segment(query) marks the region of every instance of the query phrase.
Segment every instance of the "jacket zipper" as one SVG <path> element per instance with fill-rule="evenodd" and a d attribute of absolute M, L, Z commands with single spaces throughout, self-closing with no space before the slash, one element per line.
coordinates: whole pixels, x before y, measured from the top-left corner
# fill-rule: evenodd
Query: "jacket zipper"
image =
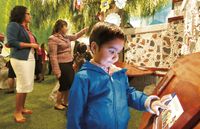
<path fill-rule="evenodd" d="M 110 78 L 112 86 L 111 85 L 113 92 L 113 107 L 115 120 L 115 129 L 118 129 L 118 122 L 117 118 L 116 105 L 116 96 L 115 89 L 114 89 L 112 76 L 110 76 Z"/>

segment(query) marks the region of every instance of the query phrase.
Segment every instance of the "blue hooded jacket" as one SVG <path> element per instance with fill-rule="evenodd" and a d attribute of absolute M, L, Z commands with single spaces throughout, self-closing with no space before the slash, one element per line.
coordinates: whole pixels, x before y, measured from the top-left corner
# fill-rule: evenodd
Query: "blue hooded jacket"
<path fill-rule="evenodd" d="M 90 63 L 91 62 L 86 62 L 75 76 L 71 89 L 70 88 L 69 105 L 67 115 L 67 129 L 127 129 L 128 121 L 130 117 L 128 106 L 129 106 L 142 111 L 146 111 L 144 104 L 147 98 L 147 96 L 143 93 L 134 89 L 133 87 L 129 87 L 128 79 L 126 75 L 126 69 L 119 70 L 110 75 L 103 70 L 99 67 Z"/>

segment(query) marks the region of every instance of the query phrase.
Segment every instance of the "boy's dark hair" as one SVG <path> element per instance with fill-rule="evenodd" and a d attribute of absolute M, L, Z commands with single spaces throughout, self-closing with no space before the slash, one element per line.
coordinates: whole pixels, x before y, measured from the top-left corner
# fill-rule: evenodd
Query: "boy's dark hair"
<path fill-rule="evenodd" d="M 89 40 L 90 44 L 90 46 L 92 42 L 96 42 L 99 47 L 106 43 L 107 42 L 108 42 L 115 39 L 120 38 L 118 39 L 126 40 L 126 37 L 124 33 L 117 25 L 105 22 L 99 22 L 95 24 L 91 32 Z"/>
<path fill-rule="evenodd" d="M 16 22 L 20 24 L 22 23 L 25 18 L 26 13 L 27 9 L 25 6 L 16 6 L 11 10 L 10 17 L 10 22 Z"/>
<path fill-rule="evenodd" d="M 58 33 L 65 25 L 67 28 L 68 25 L 66 21 L 60 19 L 58 20 L 57 20 L 54 26 L 52 34 Z"/>

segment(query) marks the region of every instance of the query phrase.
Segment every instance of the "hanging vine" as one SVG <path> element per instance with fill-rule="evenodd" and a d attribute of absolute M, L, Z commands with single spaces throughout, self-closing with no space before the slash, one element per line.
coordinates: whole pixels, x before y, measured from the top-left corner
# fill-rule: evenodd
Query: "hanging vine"
<path fill-rule="evenodd" d="M 15 5 L 23 5 L 29 8 L 30 6 L 30 2 L 26 0 L 1 0 L 0 3 L 1 12 L 0 15 L 0 24 L 1 22 L 0 27 L 0 32 L 5 34 L 6 33 L 6 29 L 7 25 L 9 22 L 9 20 L 10 12 Z"/>
<path fill-rule="evenodd" d="M 169 1 L 170 0 L 127 0 L 127 3 L 125 9 L 128 13 L 129 11 L 129 14 L 133 16 L 146 17 L 151 16 L 155 14 L 155 12 L 159 11 L 162 7 L 166 6 Z"/>
<path fill-rule="evenodd" d="M 0 6 L 3 12 L 4 13 L 0 13 L 0 17 L 1 17 L 0 21 L 1 23 L 0 27 L 0 31 L 5 33 L 6 27 L 9 20 L 9 14 L 12 8 L 16 5 L 23 5 L 27 6 L 30 10 L 32 15 L 32 19 L 31 28 L 38 38 L 39 41 L 46 41 L 51 32 L 53 25 L 57 19 L 64 19 L 71 23 L 71 32 L 76 32 L 83 28 L 83 27 L 90 26 L 90 28 L 99 20 L 98 15 L 101 10 L 101 3 L 106 0 L 79 0 L 79 5 L 76 5 L 78 0 L 8 0 L 6 1 L 0 1 Z M 153 15 L 164 6 L 168 3 L 169 0 L 127 0 L 126 5 L 123 9 L 119 9 L 119 13 L 122 18 L 122 26 L 126 26 L 129 21 L 130 16 L 147 17 Z M 107 13 L 112 9 L 115 4 L 114 0 L 109 0 L 109 8 L 103 13 Z"/>
<path fill-rule="evenodd" d="M 74 30 L 78 30 L 83 27 L 88 25 L 90 26 L 97 22 L 96 16 L 99 11 L 101 11 L 100 7 L 102 6 L 101 4 L 101 0 L 82 0 L 81 6 L 77 10 L 75 6 L 74 8 L 74 2 L 75 4 L 76 0 L 31 0 L 31 11 L 34 17 L 33 16 L 34 22 L 34 26 L 39 28 L 41 24 L 43 24 L 49 19 L 54 21 L 55 19 L 63 17 L 74 24 L 73 27 Z M 153 15 L 157 11 L 167 4 L 168 0 L 127 0 L 126 6 L 123 10 L 123 14 L 125 15 L 125 18 L 123 22 L 126 23 L 127 21 L 127 17 L 130 17 L 130 15 L 135 16 L 145 17 Z M 114 1 L 110 2 L 108 3 L 115 4 Z"/>

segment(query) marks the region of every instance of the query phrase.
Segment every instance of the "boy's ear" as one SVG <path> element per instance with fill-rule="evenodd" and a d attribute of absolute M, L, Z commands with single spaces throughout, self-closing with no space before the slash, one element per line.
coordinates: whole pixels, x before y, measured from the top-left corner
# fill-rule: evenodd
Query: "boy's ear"
<path fill-rule="evenodd" d="M 98 50 L 98 46 L 96 42 L 92 42 L 91 45 L 91 50 L 94 55 Z"/>

